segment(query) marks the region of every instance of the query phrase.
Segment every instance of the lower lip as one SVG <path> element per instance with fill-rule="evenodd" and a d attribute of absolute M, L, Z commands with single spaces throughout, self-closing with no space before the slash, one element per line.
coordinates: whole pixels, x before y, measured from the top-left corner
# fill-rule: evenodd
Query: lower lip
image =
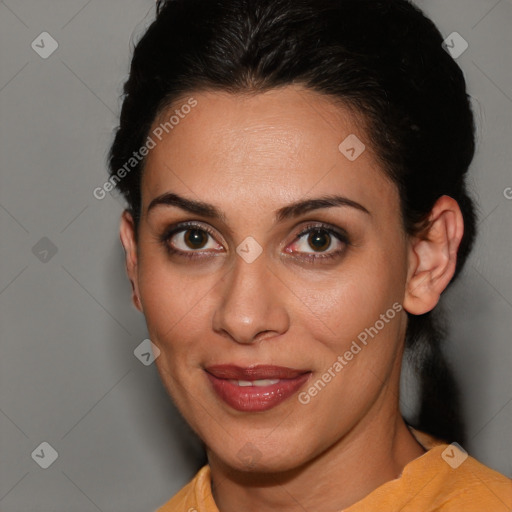
<path fill-rule="evenodd" d="M 309 378 L 311 373 L 304 374 L 292 379 L 282 379 L 276 384 L 265 386 L 239 386 L 226 379 L 220 379 L 206 372 L 206 374 L 212 384 L 213 388 L 217 394 L 223 401 L 236 410 L 244 412 L 255 412 L 268 410 L 278 405 L 296 393 L 300 388 Z"/>

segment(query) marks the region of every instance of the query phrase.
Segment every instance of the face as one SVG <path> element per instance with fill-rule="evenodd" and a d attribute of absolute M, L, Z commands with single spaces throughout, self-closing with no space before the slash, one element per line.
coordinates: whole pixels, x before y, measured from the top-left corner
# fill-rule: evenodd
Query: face
<path fill-rule="evenodd" d="M 212 92 L 189 94 L 198 103 L 191 109 L 180 110 L 188 96 L 155 122 L 152 131 L 178 109 L 183 116 L 156 144 L 148 155 L 142 181 L 142 206 L 136 251 L 129 266 L 139 309 L 143 310 L 152 342 L 161 350 L 156 364 L 163 383 L 187 422 L 203 439 L 211 453 L 233 468 L 246 469 L 249 458 L 253 469 L 284 471 L 306 463 L 364 424 L 366 428 L 383 415 L 395 414 L 406 315 L 402 308 L 408 275 L 408 242 L 403 230 L 396 186 L 386 178 L 373 153 L 362 125 L 348 109 L 313 91 L 289 87 L 249 96 Z M 124 242 L 132 236 L 127 216 L 123 222 Z"/>

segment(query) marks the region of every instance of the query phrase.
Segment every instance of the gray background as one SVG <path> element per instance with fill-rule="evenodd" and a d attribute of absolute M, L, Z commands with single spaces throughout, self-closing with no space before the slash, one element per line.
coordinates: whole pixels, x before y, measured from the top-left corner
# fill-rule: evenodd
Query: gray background
<path fill-rule="evenodd" d="M 0 506 L 1 512 L 37 512 L 152 511 L 171 497 L 197 470 L 201 454 L 200 448 L 162 388 L 154 365 L 144 366 L 132 352 L 147 336 L 143 318 L 130 303 L 130 286 L 124 272 L 123 254 L 118 237 L 119 218 L 123 205 L 119 197 L 94 198 L 91 191 L 105 181 L 107 153 L 120 108 L 121 88 L 127 74 L 132 45 L 154 18 L 153 0 L 6 0 L 0 2 L 0 141 L 1 159 L 0 218 L 2 241 L 0 248 L 0 294 L 2 349 L 0 368 Z M 458 31 L 470 46 L 457 60 L 465 72 L 478 123 L 478 152 L 471 169 L 471 189 L 480 206 L 479 239 L 462 276 L 443 301 L 453 320 L 448 350 L 463 390 L 470 440 L 465 448 L 484 463 L 512 477 L 512 385 L 510 375 L 512 359 L 512 273 L 510 264 L 512 200 L 505 195 L 512 182 L 510 169 L 512 112 L 511 48 L 512 5 L 510 0 L 425 0 L 416 2 L 434 19 L 444 36 Z M 44 30 L 50 33 L 60 46 L 45 60 L 30 45 Z M 44 441 L 58 451 L 58 457 L 48 469 L 42 469 L 30 455 Z M 414 393 L 406 393 L 403 406 L 414 408 Z"/>

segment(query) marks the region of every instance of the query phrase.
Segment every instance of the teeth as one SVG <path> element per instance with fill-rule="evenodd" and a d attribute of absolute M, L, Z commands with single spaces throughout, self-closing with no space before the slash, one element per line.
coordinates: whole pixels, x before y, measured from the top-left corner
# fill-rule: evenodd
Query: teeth
<path fill-rule="evenodd" d="M 251 386 L 254 384 L 250 381 L 245 381 L 241 380 L 239 381 L 235 381 L 235 383 L 239 386 L 245 387 L 246 386 Z"/>
<path fill-rule="evenodd" d="M 239 380 L 230 380 L 230 382 L 241 387 L 256 386 L 261 386 L 259 387 L 273 385 L 278 383 L 280 379 L 262 379 L 260 380 L 251 381 Z"/>

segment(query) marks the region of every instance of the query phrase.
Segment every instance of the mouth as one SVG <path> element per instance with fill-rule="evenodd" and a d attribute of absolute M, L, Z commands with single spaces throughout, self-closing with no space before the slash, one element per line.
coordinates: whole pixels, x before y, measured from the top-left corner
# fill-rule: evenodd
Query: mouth
<path fill-rule="evenodd" d="M 218 397 L 233 409 L 244 412 L 254 412 L 265 411 L 275 407 L 289 398 L 297 392 L 311 376 L 311 370 L 299 370 L 291 368 L 267 365 L 257 365 L 245 368 L 233 365 L 215 365 L 205 369 L 206 375 Z"/>

